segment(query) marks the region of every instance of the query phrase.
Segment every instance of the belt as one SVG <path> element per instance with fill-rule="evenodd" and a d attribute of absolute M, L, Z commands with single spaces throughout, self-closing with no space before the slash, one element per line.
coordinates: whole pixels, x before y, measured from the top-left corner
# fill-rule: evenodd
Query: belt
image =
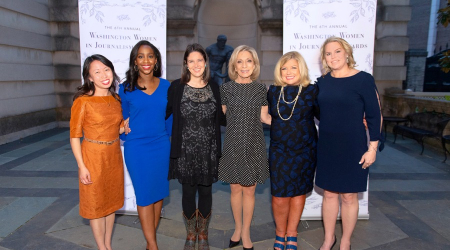
<path fill-rule="evenodd" d="M 108 141 L 101 141 L 93 140 L 86 138 L 83 139 L 89 142 L 105 145 L 111 145 L 118 140 L 120 139 L 118 138 L 114 139 L 116 140 Z"/>

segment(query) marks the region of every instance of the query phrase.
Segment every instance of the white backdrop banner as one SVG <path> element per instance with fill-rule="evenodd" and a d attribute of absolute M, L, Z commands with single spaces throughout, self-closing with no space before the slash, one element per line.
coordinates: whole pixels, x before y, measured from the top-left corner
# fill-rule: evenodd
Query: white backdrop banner
<path fill-rule="evenodd" d="M 129 62 L 129 57 L 132 47 L 141 40 L 147 40 L 156 46 L 161 51 L 163 79 L 165 78 L 166 60 L 166 0 L 111 0 L 105 1 L 83 0 L 78 0 L 79 12 L 80 44 L 81 66 L 87 57 L 93 54 L 101 54 L 107 57 L 114 65 L 116 72 L 123 81 L 125 77 L 125 73 L 128 68 Z M 133 187 L 125 166 L 125 202 L 124 207 L 119 210 L 120 213 L 137 214 L 137 209 Z"/>
<path fill-rule="evenodd" d="M 327 37 L 334 36 L 341 37 L 350 43 L 354 50 L 354 57 L 356 61 L 358 69 L 372 74 L 373 69 L 374 42 L 376 10 L 377 0 L 372 0 L 284 0 L 283 9 L 283 53 L 291 51 L 297 51 L 302 54 L 308 64 L 310 76 L 313 82 L 321 75 L 320 47 Z M 307 197 L 302 219 L 321 219 L 321 211 L 323 190 L 316 186 L 311 195 Z M 359 214 L 359 219 L 368 219 L 368 192 L 359 193 L 359 201 L 360 205 Z"/>

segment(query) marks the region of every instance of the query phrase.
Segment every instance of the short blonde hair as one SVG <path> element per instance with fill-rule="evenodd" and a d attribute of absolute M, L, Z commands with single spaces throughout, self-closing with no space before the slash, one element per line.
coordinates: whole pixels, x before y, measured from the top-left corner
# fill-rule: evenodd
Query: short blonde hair
<path fill-rule="evenodd" d="M 245 45 L 241 45 L 237 47 L 236 47 L 233 52 L 231 56 L 229 61 L 228 74 L 231 80 L 235 80 L 238 78 L 238 74 L 237 74 L 235 65 L 237 58 L 238 54 L 243 51 L 247 51 L 248 52 L 252 55 L 255 66 L 255 68 L 250 76 L 251 80 L 255 80 L 259 77 L 260 71 L 260 64 L 259 59 L 257 53 L 255 49 L 249 46 Z"/>
<path fill-rule="evenodd" d="M 334 36 L 330 36 L 332 37 L 327 38 L 321 47 L 320 51 L 321 55 L 322 67 L 323 75 L 328 74 L 326 73 L 331 72 L 331 68 L 327 65 L 326 60 L 325 51 L 325 47 L 328 43 L 335 42 L 339 43 L 341 46 L 345 51 L 348 56 L 348 60 L 347 64 L 349 68 L 354 68 L 357 66 L 353 56 L 353 50 L 351 45 L 345 40 L 339 37 Z"/>
<path fill-rule="evenodd" d="M 275 67 L 274 74 L 274 85 L 277 86 L 285 86 L 287 85 L 283 80 L 281 76 L 281 69 L 289 60 L 293 59 L 297 61 L 299 67 L 300 77 L 300 81 L 298 85 L 302 85 L 304 87 L 308 86 L 310 84 L 310 80 L 308 70 L 308 68 L 304 59 L 299 52 L 295 51 L 291 51 L 284 54 L 278 61 Z"/>

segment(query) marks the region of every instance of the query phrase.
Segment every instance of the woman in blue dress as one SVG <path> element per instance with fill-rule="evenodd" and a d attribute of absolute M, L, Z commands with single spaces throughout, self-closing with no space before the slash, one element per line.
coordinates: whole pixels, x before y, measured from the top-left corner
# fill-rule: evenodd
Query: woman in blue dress
<path fill-rule="evenodd" d="M 336 221 L 339 211 L 339 195 L 342 202 L 340 210 L 343 230 L 340 242 L 340 250 L 346 250 L 351 249 L 350 239 L 357 221 L 359 205 L 358 200 L 358 192 L 364 192 L 367 188 L 368 167 L 375 161 L 378 142 L 382 139 L 381 132 L 382 119 L 378 93 L 373 76 L 367 73 L 356 69 L 351 45 L 346 41 L 337 37 L 329 37 L 321 47 L 321 57 L 324 75 L 318 78 L 317 84 L 319 89 L 318 100 L 320 111 L 319 138 L 318 146 L 317 165 L 315 184 L 324 190 L 322 212 L 325 234 L 325 238 L 320 250 L 329 250 L 336 244 L 335 227 Z M 369 145 L 367 141 L 366 129 L 362 121 L 365 116 L 370 138 Z"/>
<path fill-rule="evenodd" d="M 126 74 L 126 80 L 120 87 L 119 94 L 121 98 L 123 115 L 124 119 L 129 118 L 129 125 L 131 132 L 120 138 L 125 141 L 124 146 L 125 162 L 132 181 L 136 197 L 137 209 L 145 238 L 147 242 L 147 249 L 152 250 L 158 249 L 156 238 L 156 228 L 159 222 L 163 199 L 169 195 L 169 183 L 167 179 L 169 163 L 171 119 L 165 120 L 167 101 L 167 94 L 170 82 L 161 77 L 161 56 L 159 51 L 154 45 L 147 41 L 140 41 L 133 48 L 130 54 L 129 68 Z"/>
<path fill-rule="evenodd" d="M 280 58 L 275 67 L 274 76 L 275 83 L 269 87 L 268 94 L 269 112 L 272 118 L 270 138 L 269 159 L 273 215 L 276 223 L 276 240 L 273 249 L 284 250 L 286 240 L 286 249 L 297 249 L 297 229 L 305 204 L 306 194 L 312 191 L 316 164 L 317 131 L 313 117 L 318 117 L 317 90 L 316 85 L 311 85 L 307 66 L 304 59 L 298 52 L 293 51 L 285 54 Z"/>

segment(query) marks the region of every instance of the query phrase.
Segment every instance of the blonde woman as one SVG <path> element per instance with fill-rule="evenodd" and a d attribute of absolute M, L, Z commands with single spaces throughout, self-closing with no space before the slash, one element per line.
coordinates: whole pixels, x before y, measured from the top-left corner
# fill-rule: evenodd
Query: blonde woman
<path fill-rule="evenodd" d="M 318 116 L 317 91 L 316 85 L 311 85 L 307 66 L 302 56 L 297 52 L 292 51 L 285 54 L 281 57 L 275 67 L 274 76 L 275 83 L 269 87 L 268 94 L 269 112 L 272 117 L 272 121 L 270 137 L 269 160 L 273 214 L 276 225 L 276 238 L 273 249 L 284 250 L 285 244 L 287 249 L 297 249 L 297 229 L 305 204 L 306 194 L 312 191 L 316 161 L 317 132 L 313 117 Z"/>
<path fill-rule="evenodd" d="M 351 45 L 346 41 L 337 37 L 329 37 L 321 47 L 321 57 L 324 75 L 318 78 L 317 84 L 319 89 L 318 101 L 321 111 L 319 128 L 320 134 L 318 145 L 317 166 L 315 184 L 324 190 L 322 212 L 325 234 L 325 238 L 320 250 L 329 250 L 336 244 L 335 227 L 340 205 L 343 232 L 340 242 L 340 250 L 351 250 L 350 240 L 357 221 L 359 205 L 358 200 L 358 192 L 366 191 L 369 168 L 375 161 L 378 142 L 382 139 L 381 132 L 382 119 L 377 88 L 371 74 L 355 69 L 355 62 Z M 367 143 L 366 129 L 361 121 L 365 115 L 371 142 Z M 339 202 L 339 196 L 341 200 L 341 206 Z"/>
<path fill-rule="evenodd" d="M 241 239 L 244 250 L 252 250 L 253 246 L 250 236 L 250 226 L 253 214 L 255 202 L 255 189 L 257 183 L 263 183 L 269 176 L 268 164 L 264 136 L 261 121 L 270 124 L 271 119 L 268 110 L 265 85 L 254 81 L 259 77 L 260 67 L 258 56 L 254 48 L 242 44 L 234 50 L 231 56 L 229 64 L 229 76 L 232 80 L 222 85 L 221 90 L 222 107 L 227 119 L 227 126 L 222 156 L 220 160 L 218 172 L 220 181 L 230 183 L 231 191 L 231 205 L 235 223 L 235 230 L 229 244 L 230 248 L 238 245 Z"/>

